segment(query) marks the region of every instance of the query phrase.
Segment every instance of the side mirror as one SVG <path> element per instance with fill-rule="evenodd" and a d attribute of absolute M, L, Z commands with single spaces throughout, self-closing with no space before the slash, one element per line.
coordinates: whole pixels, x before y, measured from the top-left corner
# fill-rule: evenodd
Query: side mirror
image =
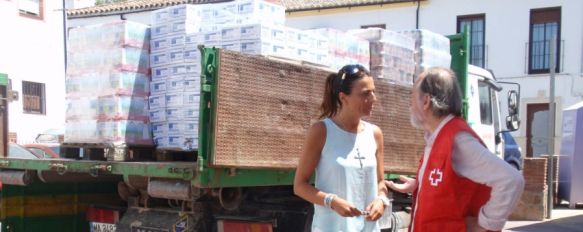
<path fill-rule="evenodd" d="M 518 113 L 518 109 L 519 105 L 518 100 L 518 94 L 515 90 L 511 90 L 510 92 L 509 90 L 508 101 L 508 105 L 509 115 L 517 115 Z"/>
<path fill-rule="evenodd" d="M 518 115 L 514 114 L 516 115 L 510 115 L 506 117 L 506 125 L 507 129 L 511 131 L 515 131 L 518 130 L 520 122 Z"/>

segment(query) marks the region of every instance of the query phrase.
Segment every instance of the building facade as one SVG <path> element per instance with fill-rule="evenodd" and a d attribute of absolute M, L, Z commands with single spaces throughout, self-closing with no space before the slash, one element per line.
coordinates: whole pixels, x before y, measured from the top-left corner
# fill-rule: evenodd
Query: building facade
<path fill-rule="evenodd" d="M 492 0 L 422 0 L 418 1 L 382 0 L 355 1 L 345 0 L 323 1 L 297 0 L 279 0 L 287 8 L 286 25 L 301 29 L 309 29 L 327 27 L 346 30 L 370 27 L 381 27 L 391 30 L 426 29 L 446 35 L 457 33 L 467 25 L 471 33 L 471 64 L 492 70 L 498 80 L 520 84 L 520 129 L 513 134 L 527 156 L 536 156 L 548 153 L 548 130 L 550 83 L 550 65 L 551 39 L 555 38 L 555 61 L 557 65 L 555 82 L 556 122 L 554 143 L 555 155 L 560 149 L 562 110 L 578 102 L 583 100 L 583 25 L 583 1 L 557 0 L 524 0 L 514 1 Z M 137 5 L 117 4 L 69 11 L 69 26 L 77 26 L 123 19 L 149 24 L 151 11 L 168 5 L 168 1 L 152 0 L 142 2 Z M 505 95 L 501 93 L 502 117 L 506 116 L 506 106 Z M 516 88 L 511 85 L 505 85 L 504 88 Z"/>
<path fill-rule="evenodd" d="M 36 0 L 6 0 L 0 2 L 0 27 L 3 31 L 0 40 L 0 73 L 7 74 L 11 88 L 19 93 L 19 99 L 9 103 L 9 135 L 12 141 L 19 143 L 32 143 L 38 134 L 50 129 L 63 129 L 65 118 L 65 54 L 64 25 L 65 21 L 64 12 L 64 2 L 60 1 Z"/>
<path fill-rule="evenodd" d="M 351 8 L 342 8 L 289 12 L 286 21 L 289 26 L 305 29 L 324 27 L 331 27 L 345 30 L 373 26 L 385 27 L 390 30 L 405 30 L 415 28 L 426 29 L 445 35 L 458 33 L 464 25 L 469 25 L 472 38 L 470 58 L 472 64 L 492 70 L 498 80 L 519 83 L 521 88 L 520 111 L 521 126 L 519 130 L 513 133 L 526 156 L 536 156 L 548 153 L 550 74 L 550 44 L 552 36 L 556 37 L 555 54 L 556 66 L 555 84 L 556 120 L 554 146 L 555 154 L 559 154 L 560 146 L 562 118 L 562 110 L 583 100 L 583 28 L 580 23 L 583 19 L 583 2 L 563 0 L 507 1 L 497 0 L 493 1 L 473 0 L 429 0 Z M 502 99 L 503 116 L 505 116 L 506 100 Z"/>

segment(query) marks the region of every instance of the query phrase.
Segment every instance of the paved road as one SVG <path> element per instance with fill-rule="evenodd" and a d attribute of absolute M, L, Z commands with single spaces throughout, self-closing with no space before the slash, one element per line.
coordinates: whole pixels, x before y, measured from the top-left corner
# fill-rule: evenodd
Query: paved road
<path fill-rule="evenodd" d="M 504 231 L 527 232 L 583 232 L 583 207 L 579 207 L 576 209 L 572 209 L 562 208 L 554 209 L 552 213 L 552 219 L 543 221 L 509 221 L 506 225 Z"/>

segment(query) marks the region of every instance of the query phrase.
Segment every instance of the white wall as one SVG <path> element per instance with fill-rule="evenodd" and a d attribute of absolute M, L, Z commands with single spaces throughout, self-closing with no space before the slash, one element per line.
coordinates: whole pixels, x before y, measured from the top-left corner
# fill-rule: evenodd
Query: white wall
<path fill-rule="evenodd" d="M 122 20 L 120 15 L 110 15 L 106 16 L 94 17 L 76 18 L 68 19 L 67 26 L 68 28 L 86 25 L 98 24 L 107 22 L 111 22 L 118 21 Z M 144 24 L 149 25 L 151 24 L 150 11 L 141 12 L 124 14 L 123 15 L 124 19 L 129 21 L 136 22 Z"/>
<path fill-rule="evenodd" d="M 76 9 L 81 8 L 90 7 L 95 5 L 95 0 L 66 0 L 66 8 L 69 9 Z"/>
<path fill-rule="evenodd" d="M 63 13 L 54 9 L 63 9 L 61 1 L 44 1 L 44 20 L 39 20 L 22 17 L 18 15 L 17 1 L 0 1 L 0 27 L 3 31 L 0 37 L 0 73 L 7 73 L 12 82 L 12 88 L 20 93 L 20 100 L 10 103 L 9 110 L 9 132 L 16 132 L 19 144 L 32 142 L 38 133 L 51 128 L 56 128 L 64 126 L 65 104 L 64 96 L 65 92 L 64 43 L 63 36 Z M 22 93 L 22 80 L 36 82 L 45 83 L 46 98 L 46 115 L 23 114 Z"/>
<path fill-rule="evenodd" d="M 561 38 L 564 42 L 564 50 L 561 59 L 562 73 L 556 77 L 555 92 L 557 104 L 556 120 L 557 118 L 555 151 L 560 150 L 560 141 L 562 117 L 562 109 L 583 100 L 583 48 L 582 44 L 583 34 L 583 29 L 581 25 L 583 21 L 583 1 L 555 0 L 524 0 L 516 1 L 494 0 L 487 1 L 473 0 L 430 0 L 420 5 L 420 28 L 427 29 L 443 34 L 452 34 L 456 32 L 457 16 L 477 14 L 485 14 L 487 55 L 486 59 L 488 68 L 493 70 L 497 78 L 521 84 L 521 118 L 522 124 L 520 130 L 514 133 L 520 146 L 526 149 L 526 106 L 530 103 L 549 103 L 549 74 L 533 75 L 527 75 L 526 45 L 529 41 L 529 22 L 531 9 L 561 6 L 562 19 L 561 24 Z M 393 7 L 383 7 L 382 9 L 361 11 L 356 8 L 340 10 L 324 10 L 317 12 L 288 14 L 286 25 L 306 29 L 323 26 L 341 29 L 355 29 L 363 25 L 374 24 L 386 24 L 388 29 L 393 30 L 410 29 L 415 27 L 416 4 L 398 4 Z M 506 99 L 501 99 L 503 117 L 507 116 L 506 105 Z M 500 96 L 506 97 L 504 93 Z"/>

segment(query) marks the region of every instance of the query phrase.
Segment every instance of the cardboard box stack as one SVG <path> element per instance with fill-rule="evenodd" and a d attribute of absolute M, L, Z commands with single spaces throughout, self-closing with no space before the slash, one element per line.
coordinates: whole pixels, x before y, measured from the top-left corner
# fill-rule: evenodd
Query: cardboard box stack
<path fill-rule="evenodd" d="M 414 58 L 415 42 L 411 37 L 391 31 L 378 28 L 368 29 L 349 31 L 350 34 L 354 35 L 367 40 L 370 42 L 370 69 L 372 76 L 391 83 L 408 86 L 412 86 L 415 72 L 415 62 Z"/>
<path fill-rule="evenodd" d="M 151 64 L 152 70 L 151 95 L 149 99 L 149 117 L 151 121 L 155 144 L 161 149 L 182 150 L 190 150 L 198 148 L 198 124 L 200 95 L 201 55 L 197 46 L 201 44 L 207 47 L 217 47 L 242 53 L 282 57 L 307 61 L 315 63 L 328 63 L 327 39 L 319 35 L 285 27 L 285 7 L 261 0 L 237 0 L 235 1 L 216 4 L 192 5 L 179 5 L 154 11 L 152 15 Z"/>
<path fill-rule="evenodd" d="M 415 77 L 428 68 L 433 67 L 445 67 L 449 68 L 451 63 L 450 46 L 448 37 L 426 30 L 420 29 L 418 30 L 413 30 L 401 31 L 400 33 L 410 36 L 415 40 L 415 58 L 416 66 Z"/>
<path fill-rule="evenodd" d="M 203 38 L 199 34 L 203 28 L 203 14 L 212 14 L 192 5 L 180 5 L 155 11 L 152 15 L 152 31 L 150 64 L 152 68 L 151 94 L 149 98 L 149 118 L 152 123 L 151 127 L 154 141 L 158 148 L 167 149 L 191 150 L 198 147 L 198 112 L 200 101 L 200 87 L 201 55 L 197 45 L 203 42 Z"/>
<path fill-rule="evenodd" d="M 148 145 L 153 143 L 149 130 L 148 116 L 149 74 L 149 43 L 149 26 L 125 21 L 116 22 L 74 28 L 69 32 L 68 51 L 68 65 L 66 86 L 67 94 L 67 102 L 65 142 L 74 143 L 119 143 Z"/>
<path fill-rule="evenodd" d="M 342 31 L 330 28 L 322 28 L 318 29 L 310 30 L 307 32 L 316 34 L 328 39 L 327 43 L 328 49 L 328 62 L 324 57 L 320 62 L 328 66 L 333 70 L 338 70 L 347 64 L 360 64 L 368 69 L 370 61 L 370 46 L 368 41 Z"/>

